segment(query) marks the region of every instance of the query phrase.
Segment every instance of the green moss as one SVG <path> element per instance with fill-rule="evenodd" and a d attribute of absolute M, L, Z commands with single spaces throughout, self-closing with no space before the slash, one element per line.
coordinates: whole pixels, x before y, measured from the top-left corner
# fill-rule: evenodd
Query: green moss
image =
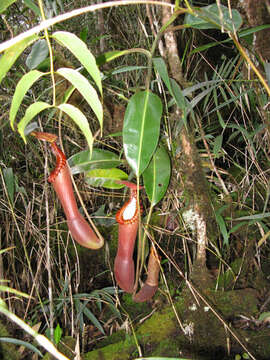
<path fill-rule="evenodd" d="M 160 357 L 162 356 L 167 357 L 172 356 L 170 357 L 175 357 L 179 356 L 180 346 L 179 342 L 178 341 L 174 341 L 172 337 L 171 337 L 160 342 L 154 350 L 148 354 L 154 357 L 155 356 Z"/>
<path fill-rule="evenodd" d="M 136 350 L 136 346 L 134 340 L 131 338 L 127 339 L 127 340 L 119 342 L 118 343 L 109 345 L 102 349 L 98 349 L 90 352 L 83 357 L 84 360 L 104 360 L 106 359 L 111 360 L 130 359 L 135 357 L 138 356 L 138 352 Z"/>
<path fill-rule="evenodd" d="M 146 302 L 142 303 L 135 303 L 132 298 L 132 294 L 123 293 L 121 302 L 123 310 L 127 313 L 130 319 L 133 319 L 138 317 L 139 316 L 141 318 L 148 314 L 152 309 L 150 304 Z"/>
<path fill-rule="evenodd" d="M 135 329 L 136 338 L 131 335 L 122 341 L 88 353 L 84 358 L 88 360 L 128 360 L 136 358 L 137 355 L 136 340 L 140 346 L 143 356 L 154 356 L 175 357 L 179 356 L 179 351 L 188 352 L 193 358 L 199 358 L 203 354 L 204 358 L 211 359 L 215 358 L 215 354 L 222 354 L 226 357 L 228 335 L 225 331 L 223 322 L 212 312 L 209 306 L 201 301 L 199 306 L 194 298 L 187 289 L 182 294 L 183 298 L 174 304 L 182 325 L 186 331 L 190 329 L 190 333 L 185 335 L 183 333 L 171 305 L 165 308 L 157 311 L 148 319 Z M 209 301 L 209 305 L 218 312 L 228 325 L 230 319 L 242 314 L 251 317 L 256 316 L 258 301 L 255 290 L 250 289 L 225 292 L 217 292 L 209 290 L 203 295 Z M 256 350 L 255 355 L 259 358 L 270 359 L 270 345 L 265 342 L 269 342 L 270 330 L 265 328 L 264 333 L 256 331 L 243 332 L 242 338 L 248 338 L 248 348 Z M 232 337 L 231 341 L 233 347 L 235 343 Z"/>
<path fill-rule="evenodd" d="M 170 307 L 165 309 L 160 312 L 156 312 L 151 318 L 146 321 L 141 325 L 136 333 L 142 343 L 146 344 L 150 341 L 154 343 L 158 343 L 168 338 L 175 333 L 177 327 L 176 322 L 175 315 Z"/>

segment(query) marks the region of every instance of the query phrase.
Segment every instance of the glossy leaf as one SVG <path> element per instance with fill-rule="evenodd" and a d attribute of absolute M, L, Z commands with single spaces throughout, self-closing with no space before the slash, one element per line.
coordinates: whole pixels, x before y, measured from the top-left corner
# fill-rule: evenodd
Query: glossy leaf
<path fill-rule="evenodd" d="M 232 9 L 232 18 L 230 12 L 228 8 L 222 5 L 218 6 L 217 4 L 213 4 L 208 6 L 193 9 L 196 15 L 186 14 L 184 23 L 189 26 L 194 28 L 201 29 L 209 29 L 216 28 L 220 29 L 222 28 L 228 31 L 232 32 L 237 31 L 241 27 L 242 23 L 242 18 L 240 14 L 236 9 Z"/>
<path fill-rule="evenodd" d="M 96 115 L 99 121 L 100 125 L 101 129 L 102 128 L 103 122 L 103 108 L 96 91 L 86 78 L 80 73 L 78 71 L 68 68 L 61 68 L 57 70 L 57 73 L 62 76 L 70 82 L 81 94 L 88 103 Z"/>
<path fill-rule="evenodd" d="M 88 121 L 84 114 L 76 107 L 70 104 L 62 104 L 58 106 L 58 108 L 67 114 L 78 126 L 82 132 L 86 139 L 89 147 L 90 153 L 90 155 L 92 151 L 93 139 L 92 133 L 90 129 Z"/>
<path fill-rule="evenodd" d="M 119 166 L 122 162 L 117 154 L 107 150 L 93 148 L 92 153 L 92 158 L 89 150 L 82 151 L 70 157 L 68 160 L 69 165 L 71 169 L 72 175 L 100 168 L 107 169 Z"/>
<path fill-rule="evenodd" d="M 26 143 L 26 139 L 24 131 L 29 122 L 37 115 L 44 110 L 51 107 L 51 105 L 47 103 L 43 102 L 38 102 L 31 104 L 27 109 L 24 116 L 20 121 L 18 124 L 18 130 L 25 143 Z"/>
<path fill-rule="evenodd" d="M 85 180 L 89 185 L 98 187 L 101 186 L 105 188 L 112 189 L 119 189 L 123 187 L 124 187 L 124 185 L 116 183 L 115 181 L 120 180 L 127 180 L 128 176 L 125 172 L 121 170 L 116 168 L 111 168 L 113 169 L 93 169 L 86 173 L 86 177 Z"/>
<path fill-rule="evenodd" d="M 100 73 L 98 68 L 94 57 L 84 42 L 75 35 L 68 32 L 61 31 L 53 33 L 52 37 L 59 43 L 69 49 L 72 53 L 80 62 L 85 68 L 91 76 L 95 82 L 98 87 L 101 95 L 102 93 L 102 89 Z"/>
<path fill-rule="evenodd" d="M 22 77 L 18 83 L 13 97 L 12 100 L 9 118 L 10 116 L 10 123 L 13 130 L 14 130 L 14 124 L 18 110 L 22 102 L 25 95 L 30 88 L 33 84 L 35 82 L 42 76 L 45 74 L 41 72 L 36 70 L 34 70 L 29 72 Z"/>
<path fill-rule="evenodd" d="M 1 83 L 6 74 L 20 55 L 25 49 L 28 46 L 38 39 L 38 35 L 33 35 L 26 38 L 7 49 L 4 54 L 0 59 L 0 83 Z"/>
<path fill-rule="evenodd" d="M 160 128 L 160 121 L 162 113 L 162 104 L 160 98 L 156 95 L 149 91 L 140 91 L 131 97 L 125 113 L 123 131 L 123 145 L 126 158 L 129 164 L 138 177 L 143 172 L 148 165 L 155 150 L 158 143 Z"/>
<path fill-rule="evenodd" d="M 150 202 L 153 206 L 161 200 L 165 194 L 170 180 L 171 172 L 171 168 L 170 159 L 167 152 L 163 146 L 159 146 L 156 151 L 149 165 L 143 174 L 143 179 L 146 192 Z"/>
<path fill-rule="evenodd" d="M 26 64 L 27 66 L 30 70 L 34 69 L 46 59 L 49 53 L 47 42 L 45 39 L 39 39 L 33 46 L 31 51 L 26 60 Z"/>

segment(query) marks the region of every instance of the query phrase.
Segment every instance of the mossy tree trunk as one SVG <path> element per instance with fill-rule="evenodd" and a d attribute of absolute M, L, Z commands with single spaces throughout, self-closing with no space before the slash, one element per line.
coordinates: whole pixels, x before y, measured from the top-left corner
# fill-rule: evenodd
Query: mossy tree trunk
<path fill-rule="evenodd" d="M 213 209 L 209 193 L 209 188 L 200 160 L 192 132 L 187 124 L 183 126 L 178 136 L 176 136 L 176 141 L 181 150 L 181 156 L 179 160 L 177 172 L 180 174 L 184 187 L 183 191 L 188 202 L 189 218 L 186 218 L 186 222 L 192 222 L 192 226 L 194 229 L 193 235 L 197 244 L 196 259 L 195 267 L 193 267 L 193 273 L 196 273 L 195 268 L 199 270 L 200 274 L 203 278 L 208 278 L 206 267 L 206 250 L 209 238 L 213 239 L 216 235 L 215 220 Z M 182 88 L 185 87 L 186 82 L 183 73 L 179 56 L 176 37 L 174 32 L 167 31 L 164 35 L 167 61 L 170 69 L 171 77 L 175 79 Z M 171 117 L 176 122 L 180 122 L 182 117 L 182 110 L 177 107 Z M 165 25 L 171 16 L 170 10 L 164 6 L 162 15 L 163 17 L 162 21 Z M 200 279 L 197 283 L 201 283 Z"/>

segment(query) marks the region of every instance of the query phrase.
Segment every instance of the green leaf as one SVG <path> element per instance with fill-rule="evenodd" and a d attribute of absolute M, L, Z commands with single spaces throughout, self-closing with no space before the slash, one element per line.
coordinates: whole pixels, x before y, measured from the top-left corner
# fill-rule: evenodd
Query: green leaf
<path fill-rule="evenodd" d="M 98 328 L 101 333 L 105 335 L 105 332 L 101 324 L 94 314 L 86 307 L 84 307 L 83 312 L 92 323 Z"/>
<path fill-rule="evenodd" d="M 71 169 L 72 175 L 100 168 L 107 169 L 112 168 L 118 166 L 122 163 L 118 155 L 110 151 L 101 149 L 93 148 L 92 157 L 89 150 L 85 150 L 78 153 L 70 157 L 68 160 L 69 165 Z"/>
<path fill-rule="evenodd" d="M 146 192 L 152 206 L 156 205 L 163 197 L 167 190 L 168 185 L 170 180 L 171 170 L 171 166 L 170 159 L 164 147 L 163 146 L 159 146 L 156 151 L 149 165 L 146 169 L 143 174 L 143 179 L 145 187 Z"/>
<path fill-rule="evenodd" d="M 183 112 L 183 117 L 185 120 L 187 113 L 188 111 L 189 113 L 189 104 L 184 95 L 183 92 L 178 84 L 174 79 L 170 79 L 170 81 L 173 93 L 173 96 L 177 105 Z"/>
<path fill-rule="evenodd" d="M 265 312 L 261 313 L 258 319 L 258 320 L 263 321 L 266 319 L 268 319 L 269 321 L 270 317 L 270 312 Z"/>
<path fill-rule="evenodd" d="M 4 12 L 8 7 L 16 1 L 18 0 L 1 0 L 0 7 L 0 14 Z"/>
<path fill-rule="evenodd" d="M 76 107 L 70 104 L 62 104 L 58 106 L 58 108 L 67 114 L 78 126 L 84 135 L 87 141 L 89 147 L 90 153 L 91 155 L 93 143 L 93 138 L 92 133 L 90 129 L 88 121 L 84 114 Z"/>
<path fill-rule="evenodd" d="M 104 204 L 100 206 L 100 207 L 97 211 L 91 214 L 91 217 L 95 219 L 95 224 L 98 225 L 108 227 L 113 226 L 111 225 L 115 224 L 115 218 L 113 217 L 108 216 L 108 215 L 105 211 L 105 204 Z"/>
<path fill-rule="evenodd" d="M 31 298 L 31 296 L 15 289 L 9 287 L 4 285 L 0 285 L 0 291 L 2 292 L 6 292 L 14 294 L 17 296 L 21 296 L 25 298 Z"/>
<path fill-rule="evenodd" d="M 104 64 L 126 54 L 127 54 L 127 50 L 123 50 L 121 51 L 115 50 L 117 51 L 110 51 L 100 55 L 100 56 L 97 57 L 96 61 L 99 66 Z"/>
<path fill-rule="evenodd" d="M 17 113 L 23 99 L 25 95 L 30 88 L 33 84 L 35 82 L 42 76 L 45 74 L 41 72 L 36 70 L 33 70 L 24 75 L 17 84 L 15 92 L 13 96 L 11 105 L 10 110 L 10 123 L 13 130 L 14 130 L 14 124 Z"/>
<path fill-rule="evenodd" d="M 15 184 L 15 179 L 14 175 L 13 170 L 12 168 L 5 168 L 7 169 L 3 169 L 3 174 L 6 187 L 9 199 L 12 204 L 13 204 L 14 200 Z"/>
<path fill-rule="evenodd" d="M 172 97 L 173 95 L 174 97 L 173 91 L 171 87 L 170 79 L 168 73 L 166 64 L 162 57 L 158 57 L 160 58 L 153 58 L 153 63 L 156 70 L 159 74 L 161 78 L 167 87 Z"/>
<path fill-rule="evenodd" d="M 208 6 L 199 8 L 195 8 L 193 9 L 196 15 L 187 14 L 185 17 L 184 24 L 194 28 L 201 29 L 211 29 L 213 28 L 224 29 L 231 32 L 237 31 L 242 25 L 242 18 L 240 14 L 237 10 L 233 9 L 231 15 L 228 8 L 222 5 L 218 6 L 217 4 L 213 4 Z"/>
<path fill-rule="evenodd" d="M 114 181 L 119 180 L 127 180 L 128 176 L 125 172 L 121 170 L 116 168 L 111 168 L 113 169 L 98 169 L 90 170 L 90 171 L 86 173 L 86 182 L 90 185 L 98 187 L 101 186 L 105 188 L 112 189 L 119 189 L 125 186 L 117 183 Z"/>
<path fill-rule="evenodd" d="M 24 116 L 20 121 L 18 124 L 18 131 L 23 139 L 26 144 L 26 139 L 24 131 L 28 123 L 38 114 L 44 110 L 51 107 L 51 105 L 47 103 L 43 102 L 37 102 L 32 104 L 27 108 L 27 109 Z"/>
<path fill-rule="evenodd" d="M 237 221 L 242 220 L 260 220 L 265 218 L 270 217 L 270 212 L 266 212 L 266 213 L 257 214 L 246 216 L 240 217 L 232 220 L 236 221 L 237 219 Z"/>
<path fill-rule="evenodd" d="M 226 226 L 226 224 L 222 216 L 218 214 L 216 214 L 216 219 L 220 229 L 221 233 L 223 237 L 223 244 L 227 246 L 229 245 L 229 235 Z"/>
<path fill-rule="evenodd" d="M 157 70 L 161 78 L 167 87 L 171 96 L 173 97 L 177 105 L 181 110 L 185 109 L 187 104 L 185 98 L 181 89 L 175 80 L 170 78 L 169 77 L 166 64 L 162 58 L 154 58 L 153 61 L 155 69 Z"/>
<path fill-rule="evenodd" d="M 61 68 L 57 70 L 57 73 L 62 76 L 70 82 L 81 94 L 88 103 L 96 115 L 99 121 L 101 129 L 102 129 L 103 121 L 103 110 L 102 105 L 99 99 L 96 91 L 86 78 L 81 74 L 77 71 L 69 68 Z"/>
<path fill-rule="evenodd" d="M 38 35 L 32 35 L 28 37 L 17 43 L 6 50 L 4 54 L 0 59 L 0 83 L 1 83 L 6 74 L 20 55 L 25 49 L 28 46 L 38 39 Z"/>
<path fill-rule="evenodd" d="M 39 7 L 35 5 L 35 3 L 33 1 L 29 0 L 24 0 L 24 4 L 30 9 L 34 12 L 37 17 L 41 17 L 41 13 Z"/>
<path fill-rule="evenodd" d="M 26 60 L 26 63 L 27 67 L 31 70 L 37 68 L 39 64 L 41 64 L 47 57 L 49 53 L 47 42 L 45 39 L 39 39 L 33 46 L 31 51 Z"/>
<path fill-rule="evenodd" d="M 129 164 L 138 177 L 143 172 L 148 165 L 155 150 L 158 142 L 160 127 L 160 121 L 162 113 L 162 104 L 160 98 L 156 95 L 149 91 L 140 91 L 131 97 L 125 113 L 123 131 L 123 145 L 126 158 Z"/>
<path fill-rule="evenodd" d="M 223 139 L 223 135 L 220 135 L 216 137 L 214 143 L 213 152 L 215 157 L 217 156 L 222 146 Z"/>
<path fill-rule="evenodd" d="M 0 337 L 0 341 L 8 343 L 11 343 L 15 345 L 22 346 L 36 353 L 41 357 L 43 357 L 42 353 L 33 345 L 29 343 L 18 339 L 7 337 Z"/>
<path fill-rule="evenodd" d="M 252 34 L 262 30 L 266 29 L 270 27 L 270 25 L 261 25 L 253 28 L 245 29 L 238 33 L 238 37 L 241 38 L 247 38 L 244 40 L 248 41 L 247 40 Z M 217 41 L 206 44 L 196 48 L 190 52 L 190 56 L 191 55 L 195 53 L 204 51 L 212 47 L 214 47 L 218 45 L 234 41 L 230 38 L 229 38 L 222 41 Z"/>
<path fill-rule="evenodd" d="M 88 27 L 86 26 L 81 30 L 80 35 L 80 39 L 84 42 L 88 41 L 87 40 L 88 32 Z"/>
<path fill-rule="evenodd" d="M 84 42 L 75 35 L 68 32 L 60 31 L 59 32 L 55 32 L 52 36 L 56 41 L 70 50 L 74 56 L 78 59 L 88 72 L 91 76 L 97 85 L 101 95 L 102 93 L 101 76 L 94 57 Z"/>
<path fill-rule="evenodd" d="M 161 58 L 154 58 L 153 60 L 154 66 L 156 70 L 167 87 L 171 96 L 172 96 L 179 109 L 181 109 L 183 114 L 182 118 L 183 118 L 184 122 L 186 121 L 186 117 L 189 111 L 191 110 L 189 102 L 186 99 L 183 92 L 180 87 L 174 79 L 169 78 L 167 67 L 163 59 Z"/>
<path fill-rule="evenodd" d="M 54 342 L 56 345 L 60 342 L 62 335 L 63 332 L 61 326 L 60 328 L 59 322 L 54 330 Z"/>

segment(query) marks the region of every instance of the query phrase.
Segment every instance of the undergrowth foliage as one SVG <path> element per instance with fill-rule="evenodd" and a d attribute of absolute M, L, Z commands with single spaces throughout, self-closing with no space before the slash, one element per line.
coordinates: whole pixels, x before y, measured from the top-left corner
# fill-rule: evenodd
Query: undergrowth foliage
<path fill-rule="evenodd" d="M 75 15 L 67 12 L 65 1 L 50 9 L 49 4 L 5 1 L 0 10 L 3 15 L 3 29 L 0 60 L 1 146 L 0 176 L 1 181 L 0 218 L 1 224 L 0 289 L 3 293 L 0 312 L 10 318 L 16 313 L 14 321 L 58 359 L 67 359 L 57 349 L 64 335 L 81 336 L 81 352 L 92 349 L 98 340 L 121 328 L 126 320 L 131 331 L 133 325 L 121 304 L 122 292 L 117 288 L 112 275 L 112 263 L 117 249 L 115 216 L 125 194 L 121 180 L 134 180 L 145 210 L 139 221 L 143 228 L 138 237 L 136 280 L 137 287 L 151 244 L 163 255 L 161 288 L 168 302 L 177 292 L 168 288 L 180 288 L 184 273 L 189 275 L 197 254 L 199 214 L 191 207 L 193 200 L 185 185 L 189 173 L 178 164 L 183 150 L 178 141 L 184 130 L 192 137 L 209 190 L 215 222 L 216 236 L 207 242 L 207 266 L 216 274 L 215 289 L 229 289 L 252 285 L 249 275 L 251 258 L 256 269 L 267 265 L 270 208 L 269 203 L 269 87 L 263 74 L 269 78 L 269 69 L 262 63 L 257 68 L 244 46 L 253 35 L 267 26 L 245 28 L 240 12 L 217 3 L 196 7 L 186 0 L 183 6 L 166 3 L 173 10 L 169 23 L 156 26 L 162 15 L 156 3 L 151 10 L 147 4 L 107 8 L 104 4 L 87 6 Z M 94 253 L 75 244 L 70 234 L 59 203 L 47 181 L 54 160 L 46 145 L 34 142 L 28 135 L 37 129 L 58 135 L 68 157 L 68 164 L 74 177 L 82 212 L 89 213 L 105 240 L 104 249 Z M 179 32 L 182 70 L 185 75 L 185 84 L 178 84 L 161 54 L 163 35 L 171 29 Z M 22 8 L 27 16 L 20 19 L 24 36 L 20 38 L 13 12 L 22 14 Z M 42 352 L 28 342 L 24 342 L 29 354 Z M 219 44 L 208 39 L 223 33 Z M 94 338 L 85 344 L 87 328 Z M 51 348 L 46 338 L 44 334 L 56 345 Z M 253 70 L 251 75 L 246 70 L 246 64 Z M 42 19 L 41 28 L 34 27 Z"/>

